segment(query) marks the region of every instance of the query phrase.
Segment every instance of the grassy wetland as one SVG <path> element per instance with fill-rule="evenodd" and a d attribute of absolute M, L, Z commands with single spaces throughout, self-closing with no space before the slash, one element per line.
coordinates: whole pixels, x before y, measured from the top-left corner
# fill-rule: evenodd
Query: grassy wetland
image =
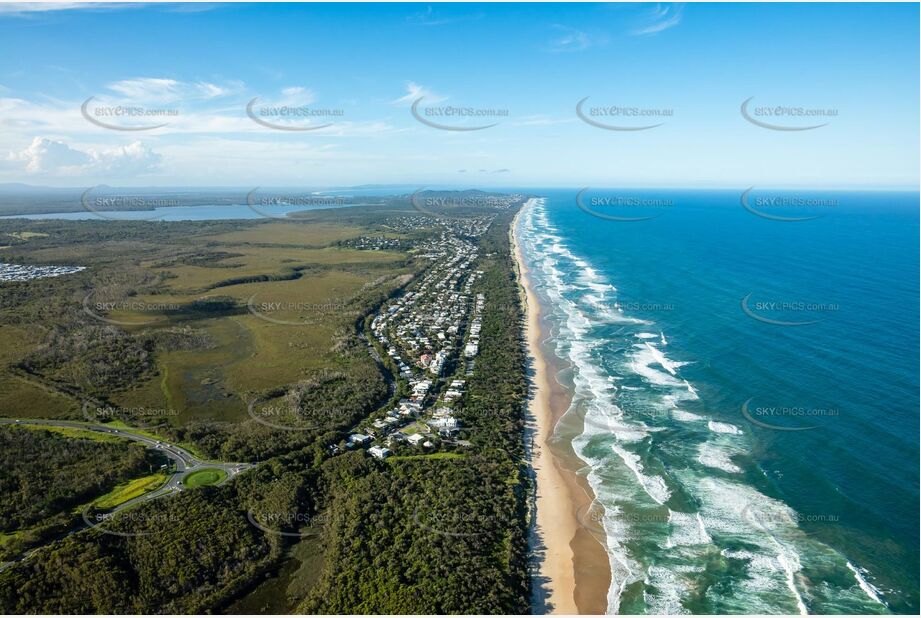
<path fill-rule="evenodd" d="M 0 284 L 0 417 L 23 420 L 0 428 L 23 444 L 9 452 L 34 453 L 53 447 L 105 450 L 106 467 L 75 463 L 54 477 L 64 498 L 35 513 L 14 507 L 3 522 L 0 608 L 7 612 L 124 613 L 146 612 L 307 611 L 456 612 L 469 607 L 472 593 L 481 612 L 519 612 L 527 610 L 527 576 L 524 569 L 526 494 L 520 446 L 524 389 L 518 334 L 517 295 L 507 244 L 508 223 L 521 198 L 505 199 L 501 207 L 456 207 L 448 219 L 423 211 L 408 197 L 379 199 L 374 205 L 302 212 L 285 219 L 155 222 L 102 220 L 0 219 L 0 262 L 84 268 L 61 276 Z M 452 405 L 464 428 L 449 445 L 422 419 L 409 425 L 435 442 L 406 444 L 409 434 L 399 430 L 392 458 L 383 462 L 348 444 L 349 434 L 365 430 L 408 391 L 392 360 L 367 331 L 370 319 L 387 303 L 419 288 L 422 278 L 451 254 L 437 248 L 454 237 L 481 252 L 458 278 L 480 269 L 476 285 L 468 294 L 485 293 L 491 298 L 480 318 L 490 337 L 474 364 L 450 363 L 450 372 L 469 381 L 470 394 Z M 20 468 L 48 476 L 57 462 L 30 455 Z M 193 469 L 171 488 L 177 455 L 168 451 L 181 449 Z M 84 422 L 87 429 L 25 425 L 29 419 Z M 154 501 L 130 502 L 148 492 L 161 493 Z M 437 378 L 433 398 L 453 376 Z M 474 527 L 457 537 L 446 526 Z M 124 439 L 129 434 L 148 441 L 144 446 Z M 220 462 L 247 462 L 242 470 Z"/>

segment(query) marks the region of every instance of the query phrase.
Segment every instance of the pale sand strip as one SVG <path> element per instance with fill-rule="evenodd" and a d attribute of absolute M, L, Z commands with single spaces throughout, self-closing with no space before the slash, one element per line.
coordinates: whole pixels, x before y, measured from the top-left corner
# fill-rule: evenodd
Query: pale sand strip
<path fill-rule="evenodd" d="M 576 512 L 587 512 L 593 497 L 584 479 L 579 479 L 573 471 L 582 465 L 567 443 L 557 454 L 549 443 L 555 425 L 568 406 L 568 394 L 555 381 L 552 366 L 548 364 L 541 350 L 540 308 L 515 236 L 519 215 L 530 203 L 520 211 L 512 225 L 513 254 L 517 263 L 519 281 L 524 289 L 527 314 L 525 336 L 532 362 L 532 397 L 529 403 L 529 422 L 537 424 L 531 456 L 537 487 L 536 504 L 537 536 L 542 546 L 538 553 L 540 560 L 537 576 L 545 592 L 544 599 L 552 614 L 600 614 L 606 611 L 610 571 L 606 552 L 596 539 L 579 522 Z"/>

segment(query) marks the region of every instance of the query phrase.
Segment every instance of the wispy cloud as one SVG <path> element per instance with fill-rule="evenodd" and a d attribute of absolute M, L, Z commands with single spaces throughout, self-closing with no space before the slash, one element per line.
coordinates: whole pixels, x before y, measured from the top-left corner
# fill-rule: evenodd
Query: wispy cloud
<path fill-rule="evenodd" d="M 189 3 L 169 4 L 166 12 L 179 13 L 198 13 L 205 12 L 217 9 L 224 5 L 221 3 L 196 2 L 194 3 Z"/>
<path fill-rule="evenodd" d="M 683 2 L 673 4 L 656 4 L 644 17 L 645 24 L 633 30 L 631 34 L 638 36 L 656 34 L 676 26 L 680 24 L 683 18 L 684 6 Z"/>
<path fill-rule="evenodd" d="M 149 7 L 152 3 L 144 2 L 127 3 L 123 2 L 2 2 L 0 6 L 0 15 L 15 16 L 24 16 L 55 12 L 84 10 L 86 11 L 123 10 Z M 175 13 L 199 13 L 214 10 L 224 5 L 220 3 L 210 3 L 204 2 L 186 3 L 158 2 L 159 6 L 166 12 Z"/>
<path fill-rule="evenodd" d="M 406 82 L 406 94 L 390 103 L 396 105 L 410 105 L 421 97 L 426 98 L 429 103 L 443 101 L 446 97 L 435 93 L 427 88 L 412 81 Z"/>
<path fill-rule="evenodd" d="M 464 15 L 452 16 L 441 16 L 436 14 L 432 6 L 427 6 L 426 10 L 411 15 L 406 18 L 407 23 L 423 26 L 439 26 L 482 19 L 485 15 L 481 12 Z"/>
<path fill-rule="evenodd" d="M 135 8 L 143 5 L 139 4 L 96 2 L 7 2 L 0 4 L 0 15 L 15 16 L 22 16 L 59 11 L 86 10 L 109 10 Z"/>
<path fill-rule="evenodd" d="M 117 94 L 135 101 L 154 102 L 173 102 L 181 100 L 206 100 L 229 95 L 238 92 L 242 89 L 242 83 L 237 82 L 221 85 L 208 82 L 182 82 L 167 78 L 151 78 L 147 77 L 122 80 L 108 84 L 107 88 Z"/>
<path fill-rule="evenodd" d="M 281 90 L 282 98 L 278 103 L 284 105 L 308 105 L 314 103 L 317 99 L 315 92 L 309 89 L 299 86 L 286 87 Z"/>
<path fill-rule="evenodd" d="M 548 126 L 562 124 L 569 124 L 574 122 L 575 118 L 558 118 L 542 114 L 536 114 L 534 115 L 523 116 L 513 123 L 517 126 Z"/>
<path fill-rule="evenodd" d="M 4 148 L 20 151 L 36 136 L 53 136 L 57 139 L 90 140 L 118 140 L 117 132 L 101 131 L 106 137 L 100 137 L 100 128 L 77 113 L 84 101 L 78 100 L 60 100 L 42 96 L 39 100 L 29 100 L 12 96 L 0 96 L 0 151 Z M 171 109 L 177 109 L 177 115 L 169 117 L 167 125 L 150 132 L 151 137 L 162 138 L 185 139 L 192 135 L 224 136 L 245 134 L 256 135 L 275 134 L 250 120 L 244 112 L 247 102 L 252 93 L 209 99 L 204 93 L 197 102 L 185 97 L 177 103 L 168 103 Z M 346 117 L 335 121 L 328 128 L 317 130 L 317 134 L 334 137 L 376 137 L 402 131 L 383 120 L 350 120 Z M 316 96 L 311 90 L 296 85 L 267 95 L 266 102 L 276 105 L 309 105 Z M 124 88 L 124 92 L 132 94 L 147 93 Z M 167 87 L 167 94 L 174 92 Z"/>
<path fill-rule="evenodd" d="M 588 48 L 592 45 L 592 39 L 586 32 L 567 26 L 556 24 L 553 27 L 561 33 L 549 42 L 549 49 L 554 52 L 570 52 L 581 51 Z"/>

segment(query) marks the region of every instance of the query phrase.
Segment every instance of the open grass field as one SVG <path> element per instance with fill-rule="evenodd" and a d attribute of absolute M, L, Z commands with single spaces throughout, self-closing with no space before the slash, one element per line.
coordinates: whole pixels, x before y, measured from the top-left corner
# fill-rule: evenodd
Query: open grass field
<path fill-rule="evenodd" d="M 0 415 L 28 418 L 52 418 L 61 417 L 76 411 L 79 407 L 76 402 L 35 381 L 27 380 L 17 374 L 3 370 L 20 361 L 29 353 L 41 345 L 43 336 L 39 330 L 24 326 L 0 324 Z"/>
<path fill-rule="evenodd" d="M 273 396 L 317 371 L 338 365 L 336 343 L 361 315 L 363 295 L 395 289 L 413 269 L 411 254 L 398 251 L 365 251 L 336 244 L 366 234 L 401 236 L 397 231 L 382 229 L 379 215 L 325 211 L 296 222 L 264 221 L 137 223 L 98 221 L 0 221 L 0 236 L 10 234 L 21 242 L 0 251 L 0 260 L 88 266 L 86 271 L 59 279 L 17 283 L 9 291 L 0 287 L 0 407 L 6 416 L 81 419 L 83 403 L 94 393 L 104 393 L 106 403 L 120 410 L 156 411 L 157 426 L 181 427 L 198 422 L 246 423 L 248 401 Z M 52 358 L 60 369 L 25 372 L 18 367 L 54 347 L 54 330 L 83 331 L 94 328 L 123 333 L 136 339 L 140 366 L 114 386 L 108 377 L 90 375 L 100 364 L 81 348 Z M 195 344 L 161 345 L 155 337 L 178 327 L 194 334 Z M 125 353 L 103 349 L 94 353 L 115 366 Z M 126 415 L 129 425 L 140 425 Z"/>
<path fill-rule="evenodd" d="M 215 468 L 204 468 L 206 469 L 197 470 L 188 474 L 183 478 L 182 482 L 184 486 L 191 489 L 206 486 L 217 484 L 227 477 L 227 473 L 221 469 Z"/>
<path fill-rule="evenodd" d="M 233 254 L 228 256 L 219 256 L 205 265 L 180 263 L 168 259 L 151 263 L 146 262 L 142 265 L 153 273 L 172 276 L 167 285 L 169 291 L 181 294 L 203 294 L 215 288 L 223 292 L 225 288 L 237 281 L 259 277 L 292 278 L 299 271 L 347 265 L 351 266 L 380 264 L 399 261 L 404 257 L 397 253 L 385 251 L 370 252 L 345 248 L 302 248 L 284 245 L 274 246 L 219 245 L 221 251 Z M 254 243 L 265 237 L 261 234 L 253 234 Z"/>
<path fill-rule="evenodd" d="M 201 238 L 205 242 L 214 242 L 224 244 L 248 244 L 256 242 L 268 244 L 275 244 L 299 246 L 325 246 L 333 242 L 357 237 L 366 231 L 362 226 L 344 225 L 333 222 L 319 222 L 311 220 L 304 221 L 283 221 L 268 223 L 261 226 L 260 236 L 259 240 L 254 240 L 252 234 L 247 231 L 237 231 Z"/>

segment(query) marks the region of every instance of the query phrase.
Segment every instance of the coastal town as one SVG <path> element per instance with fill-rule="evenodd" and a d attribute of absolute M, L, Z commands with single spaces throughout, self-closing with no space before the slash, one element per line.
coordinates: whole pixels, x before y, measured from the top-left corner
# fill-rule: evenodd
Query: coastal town
<path fill-rule="evenodd" d="M 440 233 L 415 247 L 417 257 L 431 261 L 423 275 L 401 295 L 383 304 L 370 321 L 370 329 L 375 345 L 396 377 L 401 397 L 396 405 L 362 424 L 347 440 L 346 448 L 364 448 L 374 457 L 383 460 L 402 447 L 431 451 L 446 447 L 466 447 L 470 444 L 458 436 L 464 427 L 454 408 L 464 396 L 467 376 L 472 375 L 479 349 L 483 313 L 487 300 L 484 294 L 475 292 L 474 286 L 483 273 L 475 268 L 478 255 L 477 240 L 490 225 L 494 216 L 480 216 L 462 220 L 436 220 Z M 426 218 L 431 227 L 433 219 Z"/>

